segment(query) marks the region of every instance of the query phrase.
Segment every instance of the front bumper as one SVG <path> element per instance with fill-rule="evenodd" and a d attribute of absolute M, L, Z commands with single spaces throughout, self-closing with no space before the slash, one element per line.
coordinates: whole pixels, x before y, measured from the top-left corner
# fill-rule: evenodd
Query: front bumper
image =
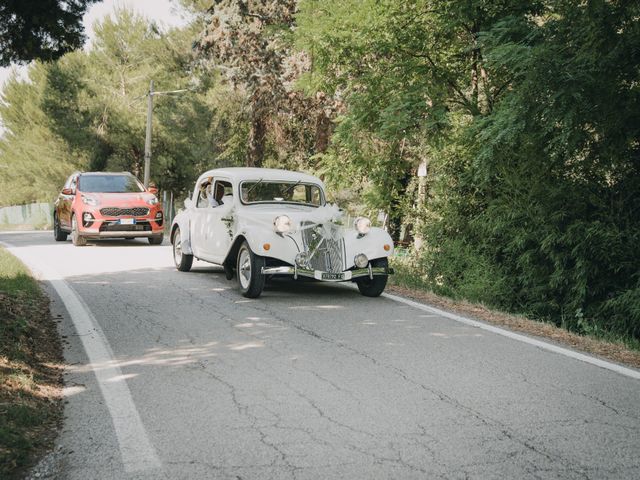
<path fill-rule="evenodd" d="M 367 277 L 372 278 L 375 276 L 387 275 L 395 273 L 392 268 L 378 267 L 370 267 L 361 269 L 349 270 L 337 273 L 327 272 L 300 268 L 293 266 L 281 266 L 277 267 L 263 267 L 261 273 L 265 275 L 293 275 L 294 279 L 300 277 L 313 278 L 320 281 L 337 282 L 347 281 L 359 278 Z"/>
<path fill-rule="evenodd" d="M 78 226 L 78 234 L 88 239 L 115 238 L 158 237 L 162 235 L 164 231 L 164 215 L 156 217 L 158 213 L 162 214 L 162 209 L 161 205 L 154 206 L 149 207 L 146 215 L 136 216 L 131 215 L 117 216 L 112 216 L 102 215 L 99 207 L 89 208 L 85 208 L 82 213 L 81 221 Z M 90 221 L 85 221 L 84 215 L 89 213 L 92 217 Z"/>

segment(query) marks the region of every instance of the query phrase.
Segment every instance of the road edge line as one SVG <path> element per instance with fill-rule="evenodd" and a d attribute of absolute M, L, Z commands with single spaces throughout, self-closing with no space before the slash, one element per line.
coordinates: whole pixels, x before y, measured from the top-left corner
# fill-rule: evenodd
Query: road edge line
<path fill-rule="evenodd" d="M 77 334 L 80 339 L 101 392 L 112 421 L 125 471 L 132 472 L 161 468 L 161 462 L 147 434 L 121 370 L 116 363 L 113 352 L 99 324 L 87 305 L 71 285 L 67 282 L 53 269 L 48 267 L 44 270 L 36 265 L 32 257 L 16 252 L 19 248 L 0 240 L 0 244 L 21 261 L 40 279 L 49 283 L 58 295 L 71 319 Z"/>
<path fill-rule="evenodd" d="M 393 294 L 383 293 L 382 297 L 425 311 L 441 316 L 472 327 L 484 330 L 518 341 L 558 354 L 602 368 L 609 370 L 633 379 L 640 380 L 640 371 L 582 353 L 534 338 L 475 320 L 402 297 Z"/>

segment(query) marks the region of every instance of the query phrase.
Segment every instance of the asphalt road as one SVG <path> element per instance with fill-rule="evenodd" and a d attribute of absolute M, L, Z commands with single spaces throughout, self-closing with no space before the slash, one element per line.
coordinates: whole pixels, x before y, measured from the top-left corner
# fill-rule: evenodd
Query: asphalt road
<path fill-rule="evenodd" d="M 48 233 L 0 234 L 0 240 L 15 246 L 12 251 L 35 266 L 53 297 L 53 313 L 61 315 L 60 329 L 65 338 L 66 390 L 65 424 L 53 459 L 55 478 L 74 479 L 397 479 L 532 478 L 567 479 L 640 478 L 640 380 L 388 299 L 368 299 L 349 286 L 284 281 L 272 282 L 259 300 L 245 300 L 217 266 L 196 262 L 190 274 L 174 270 L 169 246 L 150 247 L 144 240 L 110 241 L 75 249 L 70 242 L 56 244 Z"/>

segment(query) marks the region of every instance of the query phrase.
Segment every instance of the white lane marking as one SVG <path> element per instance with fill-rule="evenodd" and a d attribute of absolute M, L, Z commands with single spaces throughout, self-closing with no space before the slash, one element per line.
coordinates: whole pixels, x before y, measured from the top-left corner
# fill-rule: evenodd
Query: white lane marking
<path fill-rule="evenodd" d="M 414 308 L 439 315 L 470 326 L 484 330 L 540 348 L 549 351 L 612 371 L 628 377 L 640 380 L 640 371 L 626 367 L 565 348 L 497 327 L 477 321 L 433 307 L 422 304 L 405 298 L 390 294 L 383 293 L 383 297 L 408 305 Z"/>
<path fill-rule="evenodd" d="M 42 261 L 24 252 L 25 248 L 16 248 L 4 242 L 0 241 L 3 246 L 24 263 L 41 279 L 49 282 L 55 290 L 64 304 L 74 324 L 77 334 L 81 340 L 112 419 L 124 467 L 127 472 L 132 472 L 160 468 L 162 463 L 150 441 L 125 381 L 113 382 L 114 378 L 124 378 L 121 370 L 116 364 L 113 353 L 105 336 L 97 321 L 82 299 L 68 283 L 54 269 L 47 265 L 42 265 Z"/>

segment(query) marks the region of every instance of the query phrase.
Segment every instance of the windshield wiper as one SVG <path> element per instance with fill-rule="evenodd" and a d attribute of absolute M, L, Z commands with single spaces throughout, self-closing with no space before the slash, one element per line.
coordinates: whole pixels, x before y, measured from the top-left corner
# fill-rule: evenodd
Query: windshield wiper
<path fill-rule="evenodd" d="M 248 201 L 249 195 L 257 186 L 263 182 L 263 178 L 260 178 L 257 182 L 252 185 L 245 193 L 245 197 L 248 199 L 245 201 Z"/>
<path fill-rule="evenodd" d="M 302 180 L 299 180 L 294 184 L 287 188 L 281 195 L 283 196 L 302 182 Z"/>

